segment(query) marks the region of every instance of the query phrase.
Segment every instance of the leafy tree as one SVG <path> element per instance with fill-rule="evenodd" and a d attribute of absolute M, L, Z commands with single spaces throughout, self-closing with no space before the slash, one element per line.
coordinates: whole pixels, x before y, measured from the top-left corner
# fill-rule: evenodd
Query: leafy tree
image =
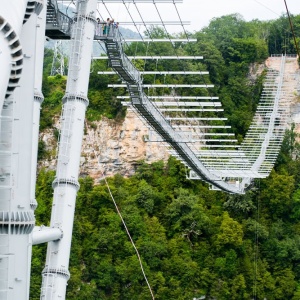
<path fill-rule="evenodd" d="M 169 225 L 172 230 L 169 234 L 171 235 L 177 233 L 179 233 L 188 239 L 191 243 L 201 235 L 208 231 L 209 221 L 208 217 L 206 215 L 200 199 L 195 196 L 190 195 L 186 190 L 180 189 L 178 192 L 178 196 L 172 201 L 166 209 L 166 213 L 165 216 L 168 221 Z"/>
<path fill-rule="evenodd" d="M 225 247 L 235 247 L 239 248 L 242 244 L 243 240 L 243 232 L 242 225 L 240 224 L 229 216 L 228 212 L 224 212 L 223 215 L 223 219 L 221 224 L 219 233 L 216 236 L 215 244 L 218 249 L 221 249 Z"/>
<path fill-rule="evenodd" d="M 290 176 L 278 174 L 274 171 L 272 171 L 269 177 L 262 182 L 264 188 L 261 194 L 261 198 L 265 204 L 264 207 L 270 211 L 270 216 L 273 220 L 277 218 L 281 218 L 287 215 L 290 211 L 292 205 L 291 196 L 294 190 L 294 180 L 293 176 Z"/>

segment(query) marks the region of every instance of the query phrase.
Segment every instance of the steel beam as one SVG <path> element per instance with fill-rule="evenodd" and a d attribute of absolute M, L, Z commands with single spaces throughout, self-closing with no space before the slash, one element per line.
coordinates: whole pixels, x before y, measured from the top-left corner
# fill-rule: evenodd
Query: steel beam
<path fill-rule="evenodd" d="M 210 73 L 206 71 L 140 71 L 140 74 L 145 75 L 207 75 Z M 117 74 L 116 72 L 112 71 L 98 71 L 97 74 L 104 75 L 112 75 Z"/>
<path fill-rule="evenodd" d="M 209 85 L 191 84 L 143 84 L 142 87 L 145 88 L 211 88 L 215 86 L 213 85 Z M 108 87 L 114 88 L 127 87 L 127 85 L 125 84 L 108 84 Z"/>
<path fill-rule="evenodd" d="M 202 60 L 203 58 L 203 56 L 128 56 L 129 59 L 132 60 L 140 59 L 147 60 Z M 93 59 L 98 60 L 106 60 L 109 58 L 106 56 L 100 56 L 98 57 L 93 57 Z"/>

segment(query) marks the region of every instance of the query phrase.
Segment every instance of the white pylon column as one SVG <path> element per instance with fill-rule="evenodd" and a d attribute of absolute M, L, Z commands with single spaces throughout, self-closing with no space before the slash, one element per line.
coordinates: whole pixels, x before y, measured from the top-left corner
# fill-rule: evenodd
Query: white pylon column
<path fill-rule="evenodd" d="M 1 179 L 0 192 L 0 299 L 11 300 L 16 299 L 25 300 L 29 299 L 31 255 L 31 234 L 35 221 L 34 214 L 30 204 L 31 179 L 32 131 L 33 98 L 34 82 L 36 25 L 37 17 L 35 13 L 35 4 L 31 2 L 25 5 L 25 11 L 17 13 L 14 17 L 21 17 L 19 34 L 15 36 L 15 42 L 18 46 L 18 55 L 23 53 L 23 59 L 15 63 L 13 53 L 9 61 L 13 63 L 11 71 L 17 70 L 13 66 L 22 66 L 22 75 L 14 79 L 13 72 L 10 73 L 8 87 L 1 115 L 0 148 L 0 175 Z M 10 25 L 12 36 L 16 33 Z M 19 6 L 12 6 L 17 11 Z M 11 17 L 11 23 L 16 19 Z M 15 14 L 13 9 L 9 13 Z M 26 23 L 22 25 L 24 19 Z"/>
<path fill-rule="evenodd" d="M 41 103 L 43 102 L 44 98 L 42 91 L 43 66 L 44 56 L 45 33 L 46 23 L 46 19 L 47 5 L 45 4 L 37 19 L 36 36 L 35 66 L 35 74 L 33 108 L 33 123 L 32 146 L 32 158 L 31 181 L 31 194 L 30 199 L 31 203 L 31 207 L 33 210 L 37 207 L 37 203 L 35 197 L 36 176 L 37 168 L 37 155 L 38 149 L 39 131 L 40 113 Z"/>
<path fill-rule="evenodd" d="M 72 30 L 68 77 L 66 93 L 63 99 L 63 109 L 61 119 L 61 131 L 59 145 L 56 178 L 53 183 L 54 193 L 50 227 L 56 227 L 61 229 L 63 233 L 63 238 L 58 241 L 48 242 L 46 265 L 43 271 L 43 280 L 41 292 L 41 299 L 57 299 L 61 300 L 65 298 L 67 282 L 70 275 L 68 270 L 72 235 L 76 196 L 79 187 L 78 178 L 85 114 L 88 103 L 87 95 L 94 33 L 95 23 L 96 20 L 95 15 L 97 0 L 77 0 L 77 15 Z"/>

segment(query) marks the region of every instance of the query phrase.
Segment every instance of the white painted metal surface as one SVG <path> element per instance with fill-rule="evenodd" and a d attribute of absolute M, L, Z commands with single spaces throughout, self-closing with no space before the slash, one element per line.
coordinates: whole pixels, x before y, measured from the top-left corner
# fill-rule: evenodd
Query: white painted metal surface
<path fill-rule="evenodd" d="M 125 42 L 172 42 L 170 43 L 179 42 L 197 42 L 197 39 L 193 39 L 191 38 L 187 39 L 181 38 L 183 39 L 166 39 L 168 38 L 162 39 L 151 39 L 147 38 L 141 39 L 131 39 L 127 38 L 129 39 L 124 39 Z"/>
<path fill-rule="evenodd" d="M 46 300 L 65 299 L 67 282 L 70 276 L 69 269 L 68 271 L 72 234 L 76 195 L 79 187 L 78 180 L 79 166 L 85 114 L 86 109 L 88 102 L 87 96 L 93 40 L 96 17 L 95 15 L 97 2 L 96 0 L 77 0 L 77 19 L 73 26 L 72 31 L 71 50 L 69 60 L 69 69 L 66 93 L 63 99 L 63 110 L 61 118 L 61 130 L 59 144 L 56 177 L 53 183 L 54 193 L 50 227 L 62 229 L 63 234 L 63 238 L 58 241 L 53 241 L 48 243 L 46 265 L 43 271 L 43 279 L 41 295 L 41 299 Z"/>
<path fill-rule="evenodd" d="M 26 6 L 24 2 L 18 1 L 19 7 L 16 1 L 12 1 L 13 9 L 5 12 L 9 15 L 10 22 L 16 27 L 10 29 L 16 34 L 16 41 L 20 47 L 22 46 L 24 57 L 22 62 L 23 74 L 19 81 L 19 86 L 8 94 L 3 106 L 1 121 L 1 158 L 0 163 L 1 167 L 0 210 L 0 279 L 1 283 L 0 298 L 10 300 L 16 299 L 25 300 L 29 299 L 30 270 L 31 260 L 31 232 L 34 226 L 35 221 L 30 199 L 31 194 L 32 142 L 32 125 L 33 109 L 35 50 L 36 28 L 37 17 L 36 13 L 26 16 L 26 23 L 22 25 Z M 18 32 L 19 38 L 17 38 L 16 32 Z M 10 6 L 9 2 L 6 6 Z"/>
<path fill-rule="evenodd" d="M 35 63 L 34 91 L 33 108 L 33 122 L 32 145 L 32 155 L 31 178 L 31 194 L 30 198 L 32 210 L 37 207 L 37 203 L 35 197 L 36 174 L 37 172 L 37 158 L 39 135 L 39 130 L 40 114 L 41 104 L 44 98 L 42 91 L 43 65 L 44 55 L 45 31 L 46 21 L 46 13 L 47 7 L 45 4 L 42 10 L 37 19 L 36 34 L 36 38 Z"/>
<path fill-rule="evenodd" d="M 33 229 L 32 236 L 32 245 L 35 245 L 52 241 L 56 241 L 60 240 L 63 236 L 63 233 L 61 229 L 59 228 L 53 228 L 42 226 L 37 226 Z"/>
<path fill-rule="evenodd" d="M 131 60 L 141 59 L 152 60 L 179 60 L 199 60 L 203 59 L 203 56 L 129 56 L 127 57 Z M 109 58 L 106 56 L 102 56 L 98 57 L 93 57 L 93 59 L 107 60 Z"/>
<path fill-rule="evenodd" d="M 219 98 L 220 97 L 202 96 L 148 96 L 148 99 L 159 99 L 179 101 L 182 100 L 218 100 Z M 130 96 L 117 96 L 118 99 L 130 99 Z"/>
<path fill-rule="evenodd" d="M 215 86 L 213 85 L 207 84 L 201 85 L 203 84 L 145 84 L 141 86 L 145 88 L 211 88 Z M 127 85 L 125 84 L 108 84 L 108 87 L 116 88 L 121 87 L 127 87 Z"/>
<path fill-rule="evenodd" d="M 207 75 L 210 73 L 206 71 L 141 71 L 140 73 L 143 75 Z M 104 75 L 112 75 L 117 74 L 116 72 L 112 71 L 98 71 L 97 74 Z"/>

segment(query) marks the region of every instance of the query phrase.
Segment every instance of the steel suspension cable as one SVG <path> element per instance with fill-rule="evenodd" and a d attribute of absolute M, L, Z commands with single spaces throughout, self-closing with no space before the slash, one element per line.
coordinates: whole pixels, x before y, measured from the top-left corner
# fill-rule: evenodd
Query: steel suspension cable
<path fill-rule="evenodd" d="M 174 6 L 178 17 L 180 21 L 182 27 L 185 35 L 188 41 L 189 39 L 190 41 L 190 37 L 186 30 L 179 12 L 176 4 L 174 0 L 173 2 Z M 209 89 L 207 87 L 207 91 L 210 97 L 211 97 L 211 101 L 214 102 L 213 97 Z M 200 74 L 200 76 L 202 79 L 205 85 L 207 85 L 205 78 L 203 74 Z M 194 55 L 195 57 L 195 49 L 194 51 L 192 47 L 190 47 L 190 49 Z M 200 65 L 198 64 L 200 63 L 196 62 L 197 65 Z M 197 134 L 198 136 L 200 135 L 198 134 Z"/>
<path fill-rule="evenodd" d="M 293 36 L 293 38 L 296 49 L 298 56 L 299 59 L 300 57 L 299 48 L 297 43 L 294 29 L 293 24 L 291 20 L 291 19 L 288 8 L 286 1 L 287 0 L 284 0 L 285 5 L 287 14 L 288 16 L 290 26 Z"/>
<path fill-rule="evenodd" d="M 264 4 L 257 0 L 252 0 L 264 7 L 278 16 L 280 16 L 280 15 Z"/>
<path fill-rule="evenodd" d="M 166 34 L 173 47 L 175 55 L 177 56 L 178 61 L 180 61 L 179 56 L 176 49 L 174 44 L 171 42 L 171 38 L 169 33 L 163 20 L 161 15 L 155 2 L 153 3 L 155 7 L 155 8 L 160 19 L 164 28 Z M 192 120 L 191 120 L 186 121 L 185 119 L 186 124 L 190 125 L 191 126 L 193 125 Z M 186 66 L 187 65 L 183 64 L 184 71 L 186 71 Z M 195 146 L 190 144 L 190 147 L 195 148 L 193 147 Z M 184 114 L 186 117 L 187 113 L 187 112 L 185 112 Z M 195 131 L 194 133 L 198 135 L 200 139 L 200 137 Z M 194 122 L 198 123 L 195 119 Z M 196 150 L 198 149 L 193 149 Z M 193 118 L 195 118 L 194 116 Z M 205 84 L 206 86 L 206 83 Z"/>
<path fill-rule="evenodd" d="M 144 270 L 141 258 L 138 250 L 133 240 L 125 222 L 120 211 L 116 202 L 113 196 L 110 188 L 107 181 L 103 171 L 101 170 L 102 175 L 104 178 L 105 183 L 115 207 L 118 214 L 124 227 L 132 245 L 135 251 L 138 258 L 141 270 L 148 287 L 151 295 L 152 299 L 155 300 L 154 294 L 148 280 Z"/>
<path fill-rule="evenodd" d="M 149 37 L 152 41 L 153 42 L 154 42 L 152 37 L 152 35 L 148 29 L 146 24 L 138 7 L 136 3 L 134 2 L 136 10 L 138 13 L 142 21 L 146 31 L 147 32 Z M 157 58 L 156 61 L 156 69 L 157 71 L 158 60 Z M 146 67 L 146 61 L 145 59 L 144 66 L 144 71 Z M 148 53 L 149 42 L 147 44 L 147 51 Z M 155 43 L 154 43 L 154 47 L 158 50 Z M 158 108 L 155 103 L 155 101 L 152 103 Z M 156 75 L 154 75 L 154 80 L 155 82 Z M 151 56 L 153 59 L 153 55 L 152 54 L 148 55 Z M 159 56 L 162 58 L 162 57 L 160 54 Z M 148 95 L 149 93 L 149 88 L 148 90 Z M 152 91 L 153 93 L 153 88 Z M 147 53 L 146 54 L 147 56 Z M 178 58 L 178 55 L 177 56 Z"/>
<path fill-rule="evenodd" d="M 154 42 L 152 37 L 152 35 L 148 29 L 148 28 L 140 11 L 138 8 L 137 4 L 134 1 L 135 7 L 142 21 L 146 31 L 150 39 Z M 156 58 L 156 62 L 155 69 L 157 71 L 158 62 L 158 58 Z M 146 68 L 146 59 L 144 62 L 144 71 Z M 155 85 L 156 75 L 155 73 L 153 81 Z M 151 89 L 153 97 L 154 95 L 154 90 L 152 89 Z M 158 56 L 162 59 L 162 56 L 159 53 Z M 154 47 L 158 50 L 155 43 L 154 43 Z M 157 107 L 154 100 L 153 104 Z M 153 59 L 153 55 L 152 54 L 148 55 L 151 56 Z M 149 93 L 149 87 L 148 89 L 148 95 Z M 149 46 L 149 41 L 148 43 L 148 48 Z M 147 47 L 147 51 L 148 53 L 148 49 Z M 159 51 L 157 52 L 160 53 Z"/>
<path fill-rule="evenodd" d="M 184 31 L 184 33 L 187 39 L 190 40 L 190 38 L 187 32 L 183 23 L 180 15 L 176 4 L 175 1 L 173 3 L 178 17 L 181 23 L 181 25 Z M 200 74 L 201 77 L 205 85 L 207 86 L 209 84 L 207 84 L 203 74 Z M 210 92 L 208 88 L 207 89 L 208 92 L 210 97 L 213 98 L 213 97 Z M 195 57 L 195 52 L 190 46 L 190 51 L 191 49 L 194 54 Z M 197 64 L 199 64 L 198 61 Z"/>
<path fill-rule="evenodd" d="M 123 3 L 133 23 L 141 38 L 143 42 L 146 47 L 146 48 L 148 52 L 149 43 L 145 42 L 145 41 L 138 28 L 137 25 L 134 20 L 129 10 L 129 6 L 127 9 L 127 7 L 124 0 L 123 1 Z M 141 15 L 140 15 L 145 27 L 147 28 L 147 27 Z M 106 11 L 107 10 L 109 12 L 108 8 L 107 8 L 105 4 Z M 140 13 L 137 7 L 136 8 L 139 13 L 140 14 Z M 153 55 L 149 55 L 152 57 L 153 59 Z M 150 37 L 152 40 L 151 36 Z M 145 68 L 145 63 L 144 66 Z"/>
<path fill-rule="evenodd" d="M 147 33 L 149 37 L 152 41 L 154 43 L 154 47 L 158 50 L 156 46 L 156 45 L 153 40 L 152 35 L 148 29 L 148 28 L 136 3 L 134 2 L 135 7 L 141 19 Z M 149 49 L 149 43 L 148 41 L 146 55 L 146 57 Z M 146 68 L 146 59 L 144 62 L 144 72 Z M 156 71 L 157 69 L 158 59 L 156 59 Z M 159 53 L 158 56 L 162 59 L 162 56 Z M 154 58 L 152 54 L 148 55 L 151 56 L 153 60 Z M 155 82 L 156 74 L 155 76 L 154 74 L 154 84 Z M 153 88 L 152 90 L 152 96 L 153 94 Z M 160 53 L 159 51 L 157 52 Z M 149 93 L 149 88 L 148 91 Z"/>
<path fill-rule="evenodd" d="M 146 45 L 146 43 L 141 33 L 140 34 L 140 30 L 138 28 L 136 23 L 133 18 L 131 13 L 130 12 L 128 7 L 127 9 L 127 7 L 124 0 L 122 0 L 125 7 L 135 27 L 142 40 L 145 45 Z"/>
<path fill-rule="evenodd" d="M 257 299 L 257 278 L 258 268 L 257 264 L 258 260 L 258 247 L 259 243 L 258 231 L 258 227 L 260 215 L 260 205 L 259 207 L 260 199 L 260 193 L 261 189 L 260 184 L 260 179 L 258 179 L 258 186 L 259 192 L 257 196 L 256 194 L 257 199 L 257 203 L 256 218 L 255 228 L 254 253 L 254 269 L 253 288 L 253 299 Z"/>
<path fill-rule="evenodd" d="M 183 31 L 188 41 L 190 41 L 190 35 L 187 31 L 184 25 L 181 17 L 177 6 L 175 2 L 176 1 L 173 1 L 174 7 L 176 11 L 177 15 L 183 29 Z M 201 139 L 201 137 L 205 131 L 206 130 L 202 129 L 198 132 L 195 132 L 195 135 L 199 137 L 200 141 Z M 201 77 L 203 82 L 206 86 L 208 85 L 206 82 L 205 78 L 203 74 L 200 74 L 200 78 Z M 206 88 L 206 89 L 208 93 L 211 98 L 211 101 L 214 102 L 213 97 L 209 89 L 210 88 Z M 195 51 L 192 50 L 192 47 L 190 47 L 193 53 L 192 53 L 195 57 Z M 200 66 L 199 62 L 196 62 L 196 65 Z M 200 117 L 201 117 L 203 112 L 200 112 Z"/>

